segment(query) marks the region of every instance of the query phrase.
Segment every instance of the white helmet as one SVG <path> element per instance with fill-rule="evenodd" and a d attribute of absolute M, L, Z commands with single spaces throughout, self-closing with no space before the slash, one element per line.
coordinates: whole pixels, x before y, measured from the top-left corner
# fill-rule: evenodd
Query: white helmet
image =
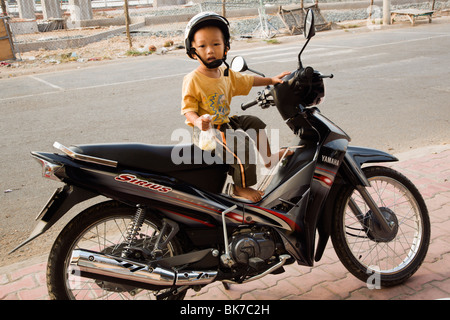
<path fill-rule="evenodd" d="M 193 55 L 196 49 L 191 47 L 191 43 L 193 39 L 195 32 L 199 29 L 206 26 L 216 26 L 220 28 L 222 32 L 224 37 L 225 47 L 225 51 L 228 51 L 230 48 L 230 37 L 229 24 L 228 20 L 224 17 L 220 15 L 213 12 L 201 12 L 193 17 L 188 23 L 185 30 L 185 46 L 187 55 L 191 58 L 194 59 Z M 226 57 L 224 53 L 224 60 Z"/>

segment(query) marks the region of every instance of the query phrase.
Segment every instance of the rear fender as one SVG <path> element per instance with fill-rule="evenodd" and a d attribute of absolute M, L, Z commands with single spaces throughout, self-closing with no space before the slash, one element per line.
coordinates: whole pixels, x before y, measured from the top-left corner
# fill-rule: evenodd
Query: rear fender
<path fill-rule="evenodd" d="M 315 261 L 320 261 L 331 233 L 332 218 L 338 197 L 342 189 L 349 186 L 354 186 L 360 184 L 368 186 L 370 185 L 361 168 L 363 164 L 370 163 L 377 163 L 398 161 L 398 159 L 394 156 L 379 150 L 360 147 L 348 146 L 343 163 L 339 169 L 339 170 L 322 211 L 317 226 L 319 237 L 315 255 Z"/>
<path fill-rule="evenodd" d="M 36 218 L 39 222 L 28 238 L 9 253 L 12 253 L 45 232 L 73 207 L 77 204 L 98 196 L 98 194 L 72 185 L 65 185 L 64 187 L 58 188 L 52 196 Z"/>

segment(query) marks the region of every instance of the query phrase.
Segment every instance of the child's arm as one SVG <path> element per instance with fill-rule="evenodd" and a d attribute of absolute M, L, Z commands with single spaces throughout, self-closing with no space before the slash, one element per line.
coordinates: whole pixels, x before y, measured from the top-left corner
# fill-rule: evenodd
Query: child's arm
<path fill-rule="evenodd" d="M 192 111 L 185 113 L 185 116 L 189 122 L 196 126 L 201 130 L 204 131 L 208 130 L 210 126 L 211 118 L 201 117 L 199 117 L 197 113 L 193 111 Z"/>
<path fill-rule="evenodd" d="M 253 86 L 260 86 L 273 85 L 279 83 L 283 83 L 283 82 L 282 78 L 291 73 L 286 71 L 276 76 L 271 78 L 267 78 L 256 76 L 254 76 L 254 81 Z"/>

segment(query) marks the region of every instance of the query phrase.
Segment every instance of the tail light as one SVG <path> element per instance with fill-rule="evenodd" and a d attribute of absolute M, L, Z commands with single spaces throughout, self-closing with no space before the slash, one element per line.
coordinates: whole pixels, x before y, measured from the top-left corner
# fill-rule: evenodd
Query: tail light
<path fill-rule="evenodd" d="M 61 165 L 50 162 L 43 159 L 42 158 L 34 157 L 42 166 L 42 176 L 49 179 L 57 181 L 61 181 L 61 179 L 55 175 L 63 166 Z"/>

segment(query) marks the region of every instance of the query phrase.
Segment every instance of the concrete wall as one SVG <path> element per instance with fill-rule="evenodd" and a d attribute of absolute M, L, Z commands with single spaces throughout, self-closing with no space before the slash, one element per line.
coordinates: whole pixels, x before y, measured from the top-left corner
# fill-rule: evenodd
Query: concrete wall
<path fill-rule="evenodd" d="M 19 17 L 22 19 L 35 19 L 35 7 L 34 0 L 17 0 L 18 7 L 19 13 Z"/>
<path fill-rule="evenodd" d="M 183 5 L 187 3 L 186 0 L 153 0 L 153 6 L 156 7 L 160 7 L 178 5 Z"/>
<path fill-rule="evenodd" d="M 19 21 L 15 20 L 10 20 L 9 23 L 11 30 L 11 32 L 15 35 L 17 35 L 35 33 L 39 31 L 38 29 L 37 20 L 33 20 L 29 19 L 31 20 L 23 20 Z"/>
<path fill-rule="evenodd" d="M 62 13 L 59 1 L 57 0 L 41 0 L 42 9 L 43 15 L 44 20 L 59 19 L 63 18 L 62 17 Z"/>

